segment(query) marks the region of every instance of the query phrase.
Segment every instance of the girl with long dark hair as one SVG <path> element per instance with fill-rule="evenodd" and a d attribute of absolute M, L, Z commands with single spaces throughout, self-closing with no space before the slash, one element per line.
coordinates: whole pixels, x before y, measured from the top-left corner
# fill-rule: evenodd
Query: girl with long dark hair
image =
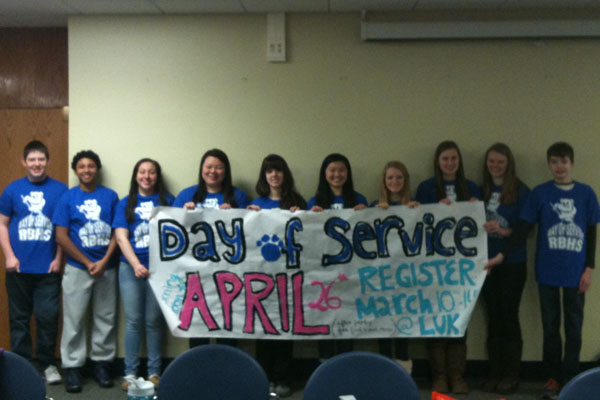
<path fill-rule="evenodd" d="M 219 149 L 211 149 L 202 156 L 199 169 L 198 184 L 189 187 L 181 191 L 176 198 L 173 204 L 174 207 L 182 207 L 186 209 L 193 210 L 197 208 L 210 209 L 220 209 L 245 208 L 249 205 L 249 200 L 246 194 L 241 190 L 233 186 L 230 163 L 226 153 Z M 209 339 L 205 338 L 191 338 L 189 342 L 191 347 L 209 343 Z M 234 345 L 238 342 L 234 339 L 221 338 L 217 340 L 218 343 Z"/>
<path fill-rule="evenodd" d="M 248 208 L 253 210 L 274 209 L 282 209 L 294 211 L 306 208 L 306 202 L 296 190 L 292 174 L 286 162 L 280 155 L 270 154 L 263 160 L 256 186 L 257 197 Z M 290 372 L 293 354 L 293 341 L 287 340 L 278 341 L 258 340 L 256 350 L 258 359 L 265 370 L 273 386 L 272 390 L 281 398 L 291 396 L 290 381 Z"/>
<path fill-rule="evenodd" d="M 147 350 L 147 363 L 148 379 L 158 386 L 161 369 L 161 352 L 164 323 L 161 311 L 148 281 L 149 274 L 149 220 L 152 209 L 160 205 L 167 206 L 173 204 L 174 198 L 165 188 L 160 165 L 157 161 L 145 157 L 136 163 L 133 169 L 128 196 L 124 197 L 118 204 L 113 223 L 116 238 L 121 251 L 121 261 L 119 269 L 119 286 L 125 312 L 125 379 L 122 383 L 123 391 L 128 389 L 128 378 L 136 378 L 142 337 L 145 330 Z"/>
<path fill-rule="evenodd" d="M 349 161 L 344 155 L 338 153 L 328 154 L 323 161 L 321 166 L 318 185 L 316 195 L 308 201 L 307 208 L 312 211 L 322 211 L 325 209 L 338 209 L 351 208 L 355 210 L 359 210 L 367 207 L 367 202 L 365 197 L 354 190 L 351 167 Z M 342 340 L 321 340 L 318 344 L 321 362 L 341 353 L 352 351 L 353 345 L 353 341 L 349 339 Z"/>
<path fill-rule="evenodd" d="M 215 209 L 246 208 L 249 203 L 249 199 L 244 192 L 233 186 L 232 181 L 231 169 L 228 157 L 222 150 L 217 149 L 213 149 L 206 152 L 201 159 L 199 172 L 198 183 L 181 191 L 177 197 L 173 205 L 175 207 L 182 207 L 188 209 L 202 208 Z"/>

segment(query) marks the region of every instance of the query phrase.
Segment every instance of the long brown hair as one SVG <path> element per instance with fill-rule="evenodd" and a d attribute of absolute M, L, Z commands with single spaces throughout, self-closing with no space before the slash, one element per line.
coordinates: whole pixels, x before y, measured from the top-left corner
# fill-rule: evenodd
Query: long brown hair
<path fill-rule="evenodd" d="M 483 178 L 482 193 L 484 201 L 488 201 L 491 197 L 492 189 L 494 185 L 491 175 L 487 167 L 487 160 L 489 153 L 493 151 L 503 155 L 507 158 L 507 166 L 504 174 L 501 195 L 501 204 L 507 205 L 514 204 L 518 198 L 518 190 L 521 182 L 516 175 L 516 169 L 515 160 L 511 150 L 505 143 L 496 143 L 489 147 L 485 154 L 483 165 Z"/>
<path fill-rule="evenodd" d="M 458 145 L 453 141 L 448 140 L 440 143 L 436 149 L 434 160 L 434 171 L 436 195 L 438 201 L 442 199 L 446 198 L 445 186 L 442 172 L 440 167 L 439 158 L 442 152 L 452 149 L 456 150 L 459 160 L 459 164 L 455 179 L 455 189 L 458 201 L 464 201 L 469 200 L 471 196 L 465 176 L 462 156 Z"/>
<path fill-rule="evenodd" d="M 386 163 L 383 169 L 382 178 L 380 182 L 380 188 L 379 203 L 385 203 L 390 204 L 390 192 L 386 186 L 386 174 L 388 169 L 393 168 L 400 170 L 404 178 L 404 185 L 400 193 L 400 203 L 404 205 L 410 202 L 411 198 L 410 179 L 408 171 L 406 167 L 402 162 L 393 160 Z"/>
<path fill-rule="evenodd" d="M 273 169 L 283 173 L 283 178 L 280 205 L 282 209 L 289 209 L 294 206 L 300 207 L 302 209 L 306 209 L 306 202 L 296 190 L 293 176 L 284 158 L 276 154 L 270 154 L 264 158 L 259 174 L 258 180 L 256 186 L 256 192 L 262 197 L 268 197 L 270 193 L 270 188 L 266 178 L 266 172 Z"/>

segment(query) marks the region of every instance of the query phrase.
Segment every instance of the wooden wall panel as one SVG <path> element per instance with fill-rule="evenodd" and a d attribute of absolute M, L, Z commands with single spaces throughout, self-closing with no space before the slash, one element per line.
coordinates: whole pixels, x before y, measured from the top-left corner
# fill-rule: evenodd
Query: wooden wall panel
<path fill-rule="evenodd" d="M 50 152 L 50 163 L 48 169 L 48 175 L 63 182 L 68 184 L 68 123 L 63 120 L 62 109 L 8 110 L 0 110 L 0 144 L 1 154 L 0 183 L 0 193 L 12 181 L 23 176 L 25 172 L 21 164 L 24 146 L 30 141 L 34 139 L 40 140 L 46 144 Z M 5 261 L 4 256 L 0 250 L 0 347 L 9 349 L 8 305 L 5 285 Z"/>
<path fill-rule="evenodd" d="M 0 108 L 58 108 L 68 105 L 68 40 L 66 28 L 34 28 L 30 29 L 0 28 Z"/>

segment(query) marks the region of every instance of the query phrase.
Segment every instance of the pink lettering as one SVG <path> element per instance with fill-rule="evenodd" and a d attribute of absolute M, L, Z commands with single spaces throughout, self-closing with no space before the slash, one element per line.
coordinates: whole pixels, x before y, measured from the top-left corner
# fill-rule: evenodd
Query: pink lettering
<path fill-rule="evenodd" d="M 209 330 L 214 330 L 219 329 L 208 308 L 200 278 L 198 273 L 188 273 L 186 281 L 186 292 L 180 317 L 180 324 L 178 327 L 183 330 L 188 330 L 192 320 L 194 309 L 198 309 L 203 320 Z"/>
<path fill-rule="evenodd" d="M 302 287 L 303 283 L 303 272 L 298 272 L 292 276 L 293 293 L 294 303 L 294 325 L 293 334 L 303 334 L 307 335 L 316 334 L 329 334 L 330 330 L 328 325 L 306 326 L 304 323 Z"/>
<path fill-rule="evenodd" d="M 281 329 L 286 332 L 290 331 L 289 330 L 289 317 L 288 302 L 287 279 L 287 274 L 277 274 L 277 283 L 279 299 L 279 305 L 281 320 Z"/>
<path fill-rule="evenodd" d="M 275 334 L 279 334 L 273 325 L 260 301 L 270 295 L 274 288 L 273 278 L 266 274 L 250 273 L 244 275 L 244 282 L 246 302 L 246 319 L 244 331 L 246 333 L 254 333 L 254 317 L 255 313 L 258 314 L 261 323 L 266 333 Z M 263 282 L 266 286 L 261 290 L 255 293 L 252 289 L 252 283 L 256 281 Z"/>
<path fill-rule="evenodd" d="M 219 296 L 220 297 L 223 311 L 224 323 L 224 329 L 228 330 L 232 330 L 232 304 L 235 299 L 240 293 L 243 287 L 242 281 L 234 273 L 228 272 L 219 272 L 215 274 L 215 279 Z M 228 290 L 228 283 L 231 287 L 231 291 Z"/>

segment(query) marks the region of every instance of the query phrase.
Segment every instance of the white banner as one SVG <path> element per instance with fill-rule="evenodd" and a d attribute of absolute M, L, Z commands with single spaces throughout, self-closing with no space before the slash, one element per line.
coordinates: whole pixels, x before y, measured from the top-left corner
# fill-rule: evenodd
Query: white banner
<path fill-rule="evenodd" d="M 403 337 L 463 337 L 485 276 L 484 266 L 487 261 L 487 236 L 482 226 L 485 221 L 483 202 L 464 202 L 451 204 L 422 205 L 412 209 L 402 206 L 359 210 L 330 210 L 319 212 L 272 210 L 253 211 L 241 210 L 189 210 L 167 207 L 154 208 L 150 226 L 150 283 L 173 335 L 181 337 L 218 337 L 296 339 Z"/>

